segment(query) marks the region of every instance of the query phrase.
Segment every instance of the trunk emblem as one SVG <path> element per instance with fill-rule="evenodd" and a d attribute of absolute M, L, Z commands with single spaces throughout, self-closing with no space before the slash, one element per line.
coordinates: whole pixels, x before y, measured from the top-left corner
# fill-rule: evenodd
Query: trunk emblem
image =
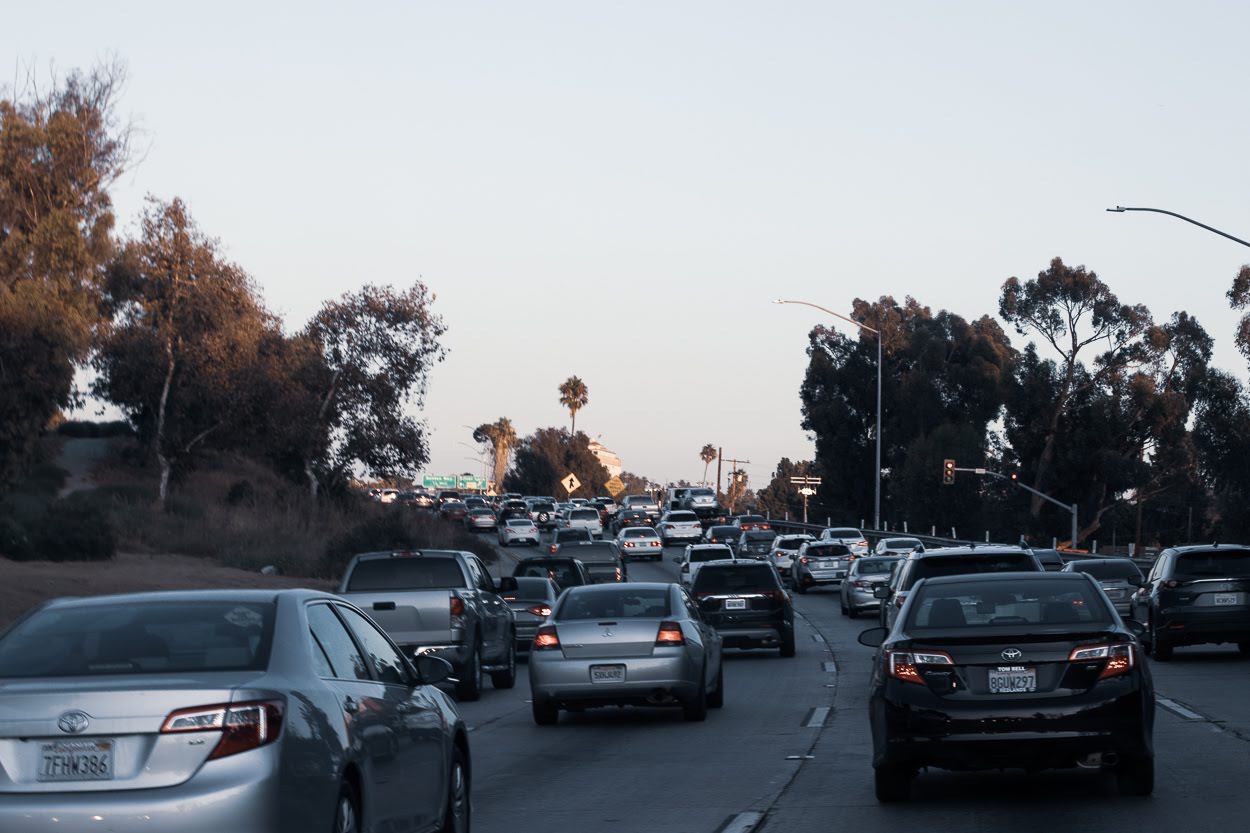
<path fill-rule="evenodd" d="M 612 637 L 614 634 L 611 628 L 607 628 L 602 632 L 601 636 L 605 638 Z"/>
<path fill-rule="evenodd" d="M 70 711 L 61 715 L 58 719 L 57 725 L 64 733 L 76 734 L 85 731 L 89 724 L 89 719 L 87 715 L 80 711 Z"/>
<path fill-rule="evenodd" d="M 1002 651 L 1001 655 L 1004 660 L 1011 661 L 1017 660 L 1022 657 L 1022 653 L 1018 648 L 1011 647 Z"/>

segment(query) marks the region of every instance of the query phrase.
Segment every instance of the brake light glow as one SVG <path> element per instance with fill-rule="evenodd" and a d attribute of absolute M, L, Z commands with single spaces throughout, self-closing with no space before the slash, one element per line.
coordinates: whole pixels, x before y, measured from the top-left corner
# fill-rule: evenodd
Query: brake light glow
<path fill-rule="evenodd" d="M 527 608 L 528 612 L 534 615 L 543 617 L 545 618 L 551 614 L 552 610 L 549 605 L 539 604 Z"/>
<path fill-rule="evenodd" d="M 799 559 L 801 564 L 807 564 L 809 561 L 808 557 L 804 556 Z"/>
<path fill-rule="evenodd" d="M 465 606 L 464 601 L 461 597 L 453 596 L 450 599 L 450 612 L 452 616 L 462 616 L 465 612 Z"/>
<path fill-rule="evenodd" d="M 560 648 L 560 641 L 555 626 L 550 625 L 546 625 L 539 628 L 536 634 L 532 647 L 534 651 L 547 650 L 556 650 Z"/>
<path fill-rule="evenodd" d="M 217 731 L 221 733 L 217 744 L 209 756 L 209 760 L 218 759 L 263 746 L 276 740 L 281 731 L 284 709 L 284 702 L 275 700 L 213 705 L 177 710 L 169 714 L 160 730 L 162 734 Z"/>
<path fill-rule="evenodd" d="M 918 666 L 923 665 L 954 665 L 953 660 L 949 655 L 943 652 L 908 652 L 886 651 L 886 660 L 888 671 L 891 676 L 904 682 L 922 685 L 926 683 L 920 674 Z"/>
<path fill-rule="evenodd" d="M 1129 673 L 1136 663 L 1136 652 L 1132 643 L 1118 643 L 1114 644 L 1078 647 L 1072 651 L 1069 658 L 1070 662 L 1092 661 L 1106 659 L 1106 664 L 1099 675 L 1099 679 L 1104 679 Z"/>
<path fill-rule="evenodd" d="M 763 596 L 772 600 L 782 602 L 788 601 L 788 594 L 783 590 L 768 590 L 763 592 Z"/>
<path fill-rule="evenodd" d="M 655 644 L 658 647 L 669 646 L 667 647 L 679 646 L 683 646 L 685 643 L 684 635 L 679 624 L 671 621 L 665 621 L 660 623 L 659 629 Z"/>

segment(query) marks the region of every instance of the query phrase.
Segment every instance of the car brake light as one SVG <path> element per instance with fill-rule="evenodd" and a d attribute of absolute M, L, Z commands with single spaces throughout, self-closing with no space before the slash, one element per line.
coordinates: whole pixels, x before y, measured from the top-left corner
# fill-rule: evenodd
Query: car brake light
<path fill-rule="evenodd" d="M 871 586 L 871 582 L 862 580 L 852 581 L 852 586 L 859 589 L 867 589 Z"/>
<path fill-rule="evenodd" d="M 634 544 L 630 542 L 626 542 L 622 545 L 627 548 L 633 548 Z"/>
<path fill-rule="evenodd" d="M 888 671 L 891 676 L 904 682 L 923 685 L 925 681 L 920 674 L 918 666 L 923 665 L 954 665 L 953 660 L 948 654 L 941 652 L 908 652 L 886 651 L 886 660 Z"/>
<path fill-rule="evenodd" d="M 540 605 L 542 604 L 529 607 L 527 611 L 532 614 L 537 616 L 546 617 L 551 614 L 551 607 L 547 605 Z"/>
<path fill-rule="evenodd" d="M 1167 588 L 1175 588 L 1180 586 L 1180 582 L 1176 580 L 1172 579 L 1163 582 L 1163 586 Z"/>
<path fill-rule="evenodd" d="M 463 599 L 453 595 L 450 599 L 450 613 L 454 616 L 462 616 L 465 612 L 465 607 Z"/>
<path fill-rule="evenodd" d="M 801 564 L 807 564 L 809 561 L 808 557 L 802 557 L 799 559 Z"/>
<path fill-rule="evenodd" d="M 554 554 L 557 550 L 557 545 L 553 544 L 549 546 L 549 551 Z"/>
<path fill-rule="evenodd" d="M 683 646 L 685 643 L 684 635 L 679 624 L 671 621 L 665 621 L 660 624 L 655 644 L 657 647 L 666 646 Z"/>
<path fill-rule="evenodd" d="M 788 596 L 785 590 L 766 590 L 762 595 L 774 601 L 784 602 L 788 600 Z"/>
<path fill-rule="evenodd" d="M 532 647 L 534 651 L 545 650 L 555 650 L 560 648 L 560 641 L 555 626 L 550 625 L 546 625 L 539 628 L 536 634 Z"/>
<path fill-rule="evenodd" d="M 1106 664 L 1099 675 L 1099 679 L 1103 679 L 1122 675 L 1128 673 L 1136 665 L 1136 657 L 1134 647 L 1130 642 L 1114 644 L 1078 647 L 1072 651 L 1069 658 L 1070 662 L 1092 661 L 1106 659 Z"/>
<path fill-rule="evenodd" d="M 163 734 L 216 731 L 221 733 L 217 744 L 209 756 L 209 760 L 218 759 L 263 746 L 276 740 L 281 730 L 283 719 L 284 704 L 280 701 L 258 701 L 227 704 L 220 704 L 177 710 L 169 714 L 159 731 Z"/>

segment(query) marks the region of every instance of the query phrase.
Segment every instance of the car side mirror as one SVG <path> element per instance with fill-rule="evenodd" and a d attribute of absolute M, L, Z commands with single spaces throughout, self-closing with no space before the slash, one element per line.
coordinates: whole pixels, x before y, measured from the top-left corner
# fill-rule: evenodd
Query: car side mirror
<path fill-rule="evenodd" d="M 1140 639 L 1146 634 L 1146 628 L 1142 623 L 1136 620 L 1128 619 L 1124 621 L 1125 627 L 1136 637 Z"/>
<path fill-rule="evenodd" d="M 420 684 L 433 685 L 448 680 L 451 676 L 453 669 L 450 663 L 440 657 L 428 655 L 422 655 L 415 658 L 416 671 Z"/>
<path fill-rule="evenodd" d="M 887 629 L 882 627 L 868 629 L 862 632 L 858 635 L 857 640 L 861 645 L 872 648 L 880 647 L 886 639 L 889 633 Z"/>
<path fill-rule="evenodd" d="M 1142 577 L 1138 576 L 1130 576 L 1128 579 L 1128 583 L 1132 586 L 1137 587 L 1141 587 L 1145 585 L 1145 581 Z"/>
<path fill-rule="evenodd" d="M 881 584 L 874 587 L 873 592 L 873 598 L 884 601 L 889 599 L 891 595 L 891 590 L 888 585 Z"/>
<path fill-rule="evenodd" d="M 510 576 L 497 579 L 495 583 L 495 592 L 500 593 L 514 592 L 518 591 L 519 585 L 516 577 Z"/>

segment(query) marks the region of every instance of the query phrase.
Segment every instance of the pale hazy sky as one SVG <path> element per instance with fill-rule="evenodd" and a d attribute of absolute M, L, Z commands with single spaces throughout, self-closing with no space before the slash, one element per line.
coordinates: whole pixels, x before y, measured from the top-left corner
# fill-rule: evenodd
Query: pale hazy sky
<path fill-rule="evenodd" d="M 751 461 L 752 486 L 762 486 L 779 457 L 810 458 L 798 397 L 815 310 L 767 304 L 780 295 L 849 311 L 852 298 L 893 294 L 973 317 L 995 312 L 999 287 L 1008 276 L 1033 277 L 1054 255 L 1095 270 L 1126 301 L 1147 303 L 1158 320 L 1186 308 L 1217 338 L 1216 362 L 1245 378 L 1224 293 L 1250 250 L 1159 214 L 1105 214 L 1113 204 L 1165 207 L 1250 239 L 1247 179 L 1250 6 L 1242 3 L 1085 2 L 654 2 L 136 3 L 92 1 L 8 4 L 0 31 L 0 76 L 25 64 L 85 67 L 110 51 L 129 64 L 123 106 L 144 128 L 147 156 L 114 190 L 120 217 L 131 228 L 145 193 L 186 199 L 200 225 L 257 279 L 269 304 L 296 329 L 327 299 L 367 282 L 404 284 L 420 275 L 437 294 L 450 355 L 434 373 L 424 414 L 432 430 L 432 472 L 476 471 L 468 426 L 508 415 L 522 433 L 568 422 L 555 389 L 571 373 L 587 381 L 591 398 L 577 425 L 621 455 L 627 469 L 659 480 L 702 477 L 698 451 L 708 441 Z"/>

